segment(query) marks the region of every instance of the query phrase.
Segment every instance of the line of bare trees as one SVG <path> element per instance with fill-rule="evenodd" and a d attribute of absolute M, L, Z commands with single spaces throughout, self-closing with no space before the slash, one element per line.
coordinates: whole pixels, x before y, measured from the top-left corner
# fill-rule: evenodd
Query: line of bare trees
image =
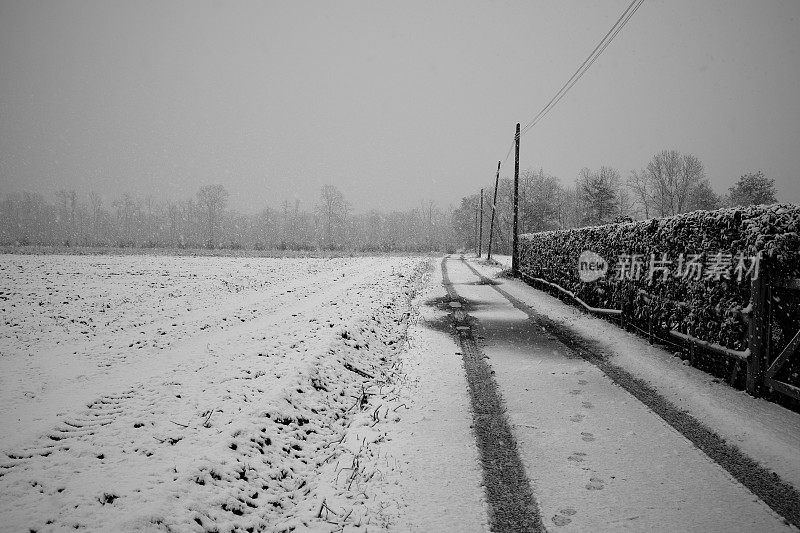
<path fill-rule="evenodd" d="M 725 196 L 717 194 L 710 184 L 701 161 L 694 154 L 683 154 L 674 150 L 665 150 L 654 155 L 643 169 L 632 171 L 625 180 L 616 169 L 606 166 L 596 169 L 582 168 L 573 185 L 563 185 L 557 177 L 547 174 L 542 170 L 525 170 L 520 172 L 519 211 L 519 229 L 521 233 L 544 231 L 603 224 L 618 221 L 663 217 L 700 209 L 709 210 L 727 206 L 772 203 L 777 202 L 774 180 L 767 178 L 760 172 L 744 174 Z M 512 203 L 513 178 L 502 178 L 499 183 L 495 222 L 495 233 L 498 237 L 492 248 L 499 253 L 510 253 L 513 209 Z M 453 223 L 458 237 L 458 246 L 470 249 L 475 248 L 475 210 L 479 201 L 477 193 L 463 198 L 454 213 Z M 489 216 L 484 219 L 483 235 L 488 235 Z M 494 183 L 487 183 L 486 191 L 493 191 Z"/>
<path fill-rule="evenodd" d="M 475 248 L 477 193 L 463 198 L 457 208 L 443 209 L 430 200 L 417 208 L 401 211 L 355 213 L 341 191 L 330 184 L 322 187 L 318 201 L 304 210 L 299 201 L 284 200 L 279 208 L 265 208 L 254 214 L 241 214 L 227 207 L 228 193 L 221 184 L 202 187 L 195 196 L 177 202 L 122 194 L 108 204 L 95 192 L 82 197 L 74 191 L 58 190 L 53 204 L 38 193 L 7 194 L 0 202 L 0 244 L 141 247 L 287 249 L 303 250 L 326 249 L 378 252 L 401 251 L 446 251 Z M 523 233 L 601 224 L 622 220 L 667 216 L 698 209 L 715 209 L 722 206 L 771 203 L 776 201 L 775 183 L 760 172 L 746 174 L 722 197 L 713 190 L 698 157 L 672 150 L 656 153 L 643 169 L 632 171 L 625 180 L 615 168 L 582 169 L 572 185 L 563 185 L 558 178 L 539 170 L 524 170 L 520 177 L 520 210 L 519 231 Z M 493 249 L 498 253 L 508 253 L 511 247 L 513 179 L 502 178 L 498 188 Z M 489 235 L 490 206 L 487 201 L 483 235 Z M 492 198 L 493 181 L 485 189 Z"/>
<path fill-rule="evenodd" d="M 228 208 L 228 193 L 222 185 L 210 185 L 201 188 L 195 196 L 181 201 L 159 200 L 151 196 L 139 197 L 124 193 L 107 204 L 96 192 L 83 197 L 73 190 L 58 190 L 52 203 L 39 193 L 26 192 L 6 195 L 0 202 L 0 243 L 7 245 L 29 245 L 204 248 L 304 250 L 327 249 L 375 252 L 406 251 L 448 251 L 456 240 L 450 210 L 444 210 L 429 201 L 419 207 L 403 211 L 354 213 L 341 191 L 332 185 L 323 186 L 317 203 L 302 210 L 300 201 L 284 200 L 278 209 L 267 207 L 254 214 L 243 214 Z"/>

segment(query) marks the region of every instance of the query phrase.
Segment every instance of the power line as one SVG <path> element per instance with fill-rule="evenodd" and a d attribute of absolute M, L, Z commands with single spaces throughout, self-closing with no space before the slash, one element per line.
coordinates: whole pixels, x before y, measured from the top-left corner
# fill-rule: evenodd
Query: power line
<path fill-rule="evenodd" d="M 522 129 L 519 135 L 524 135 L 544 118 L 563 98 L 567 93 L 581 78 L 611 43 L 641 6 L 645 0 L 632 0 L 616 21 L 572 75 L 560 88 L 540 111 Z M 516 134 L 503 160 L 502 167 L 506 163 L 514 148 L 516 139 Z"/>
<path fill-rule="evenodd" d="M 597 59 L 625 26 L 644 2 L 644 0 L 633 0 L 637 4 L 630 12 L 616 29 L 612 28 L 613 32 L 612 36 L 603 44 L 601 40 L 602 48 L 594 55 L 586 66 L 580 72 L 575 79 L 573 79 L 561 93 L 550 106 L 545 108 L 539 116 L 531 122 L 521 134 L 526 133 L 537 124 L 556 106 L 572 87 L 578 82 L 594 63 Z"/>
<path fill-rule="evenodd" d="M 552 105 L 559 95 L 566 89 L 568 84 L 574 80 L 579 74 L 579 73 L 595 54 L 602 45 L 609 37 L 625 16 L 631 9 L 634 4 L 637 0 L 632 0 L 611 28 L 599 42 L 596 46 L 572 75 L 561 87 L 556 93 L 539 112 L 536 116 L 523 127 L 523 131 L 526 131 L 532 127 L 535 123 L 546 111 Z"/>
<path fill-rule="evenodd" d="M 517 229 L 518 203 L 519 142 L 522 135 L 528 132 L 552 110 L 595 62 L 627 24 L 645 0 L 632 0 L 609 30 L 567 81 L 560 88 L 534 118 L 532 119 L 521 129 L 517 122 L 514 139 L 508 151 L 502 164 L 498 166 L 497 178 L 499 178 L 500 167 L 505 164 L 514 148 L 516 148 L 514 180 L 514 195 L 513 252 L 512 269 L 517 275 L 517 241 L 518 233 Z M 481 189 L 481 201 L 483 194 L 483 189 Z M 480 246 L 478 250 L 480 256 Z"/>
<path fill-rule="evenodd" d="M 531 129 L 549 113 L 560 101 L 594 63 L 610 44 L 641 6 L 644 0 L 632 0 L 620 16 L 612 27 L 600 41 L 594 49 L 568 80 L 564 84 L 541 111 L 522 129 L 521 136 Z"/>
<path fill-rule="evenodd" d="M 513 140 L 512 138 L 509 148 L 503 161 L 503 166 L 507 160 L 514 149 L 515 146 L 516 134 Z"/>

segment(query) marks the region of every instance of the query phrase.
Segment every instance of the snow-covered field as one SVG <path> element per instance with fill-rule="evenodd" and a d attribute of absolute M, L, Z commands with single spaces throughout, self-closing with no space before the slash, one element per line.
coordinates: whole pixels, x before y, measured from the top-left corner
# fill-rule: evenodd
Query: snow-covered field
<path fill-rule="evenodd" d="M 4 255 L 0 257 L 0 509 L 3 530 L 48 530 L 52 529 L 232 531 L 281 530 L 293 527 L 330 530 L 345 524 L 379 527 L 387 503 L 369 495 L 369 483 L 391 483 L 395 465 L 373 445 L 387 437 L 384 426 L 399 420 L 404 407 L 399 353 L 404 350 L 415 294 L 430 260 L 419 258 L 269 258 Z"/>
<path fill-rule="evenodd" d="M 717 528 L 749 513 L 780 531 L 783 520 L 659 418 L 584 360 L 573 358 L 545 332 L 541 339 L 529 332 L 529 318 L 457 260 L 406 257 L 298 258 L 6 255 L 0 260 L 0 531 L 343 531 L 488 531 L 493 505 L 486 493 L 461 345 L 453 333 L 441 264 L 480 322 L 477 339 L 495 376 L 546 524 L 615 532 L 631 516 L 667 531 L 685 530 L 681 525 L 707 523 Z M 797 486 L 798 414 L 722 385 L 666 352 L 516 280 L 495 277 L 506 267 L 473 260 L 472 265 L 526 305 L 594 341 L 611 359 L 790 484 Z M 646 440 L 656 435 L 662 453 L 659 460 Z M 587 483 L 586 475 L 607 480 L 608 488 Z M 625 508 L 614 494 L 628 494 Z M 631 426 L 612 431 L 616 420 Z M 646 469 L 661 460 L 657 475 Z M 570 367 L 561 373 L 547 365 Z"/>

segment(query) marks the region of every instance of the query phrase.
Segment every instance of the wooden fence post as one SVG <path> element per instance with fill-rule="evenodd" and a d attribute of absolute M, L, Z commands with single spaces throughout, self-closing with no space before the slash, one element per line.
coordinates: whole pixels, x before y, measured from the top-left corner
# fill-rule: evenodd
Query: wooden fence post
<path fill-rule="evenodd" d="M 746 391 L 753 396 L 758 396 L 761 391 L 764 375 L 768 362 L 770 309 L 768 293 L 769 289 L 766 270 L 762 264 L 757 277 L 751 281 L 751 301 L 752 311 L 750 315 L 749 336 L 749 346 L 750 354 L 747 361 L 746 382 Z"/>

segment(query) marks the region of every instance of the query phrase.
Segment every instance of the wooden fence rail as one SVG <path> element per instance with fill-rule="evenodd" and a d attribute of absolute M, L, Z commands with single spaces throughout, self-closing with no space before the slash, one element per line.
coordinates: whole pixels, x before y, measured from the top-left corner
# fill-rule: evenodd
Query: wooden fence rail
<path fill-rule="evenodd" d="M 784 289 L 792 291 L 800 291 L 800 278 L 764 280 L 764 287 L 753 287 L 754 316 L 751 322 L 751 332 L 753 332 L 753 323 L 757 323 L 756 330 L 758 337 L 755 344 L 751 335 L 751 346 L 756 345 L 760 350 L 756 371 L 755 379 L 757 386 L 777 392 L 800 401 L 800 387 L 778 379 L 779 372 L 792 362 L 796 362 L 800 354 L 800 329 L 794 333 L 789 341 L 776 357 L 772 357 L 773 348 L 771 344 L 772 308 L 774 301 L 771 293 L 776 289 Z M 756 302 L 761 303 L 762 307 L 760 316 L 756 311 Z M 756 394 L 763 391 L 756 389 Z"/>
<path fill-rule="evenodd" d="M 733 358 L 736 362 L 731 379 L 732 384 L 741 365 L 745 366 L 746 372 L 745 387 L 747 392 L 754 396 L 761 396 L 768 390 L 777 392 L 800 401 L 800 387 L 778 379 L 779 372 L 797 359 L 800 353 L 800 330 L 794 333 L 790 341 L 775 358 L 771 357 L 772 291 L 777 288 L 800 291 L 800 278 L 778 279 L 770 279 L 768 269 L 761 269 L 758 276 L 751 281 L 751 291 L 750 304 L 747 309 L 742 311 L 743 318 L 749 322 L 748 339 L 748 348 L 744 350 L 736 350 L 712 343 L 675 330 L 670 331 L 671 336 L 681 342 L 690 345 L 693 360 L 695 349 L 701 349 Z M 520 276 L 529 283 L 555 290 L 581 306 L 588 312 L 599 315 L 616 317 L 626 322 L 621 310 L 594 308 L 579 298 L 575 293 L 547 280 L 527 274 L 521 269 Z M 652 323 L 650 323 L 647 332 L 637 329 L 648 336 L 652 345 L 654 337 Z M 645 299 L 658 298 L 643 291 L 638 291 Z M 684 302 L 671 302 L 677 305 L 689 305 Z"/>

